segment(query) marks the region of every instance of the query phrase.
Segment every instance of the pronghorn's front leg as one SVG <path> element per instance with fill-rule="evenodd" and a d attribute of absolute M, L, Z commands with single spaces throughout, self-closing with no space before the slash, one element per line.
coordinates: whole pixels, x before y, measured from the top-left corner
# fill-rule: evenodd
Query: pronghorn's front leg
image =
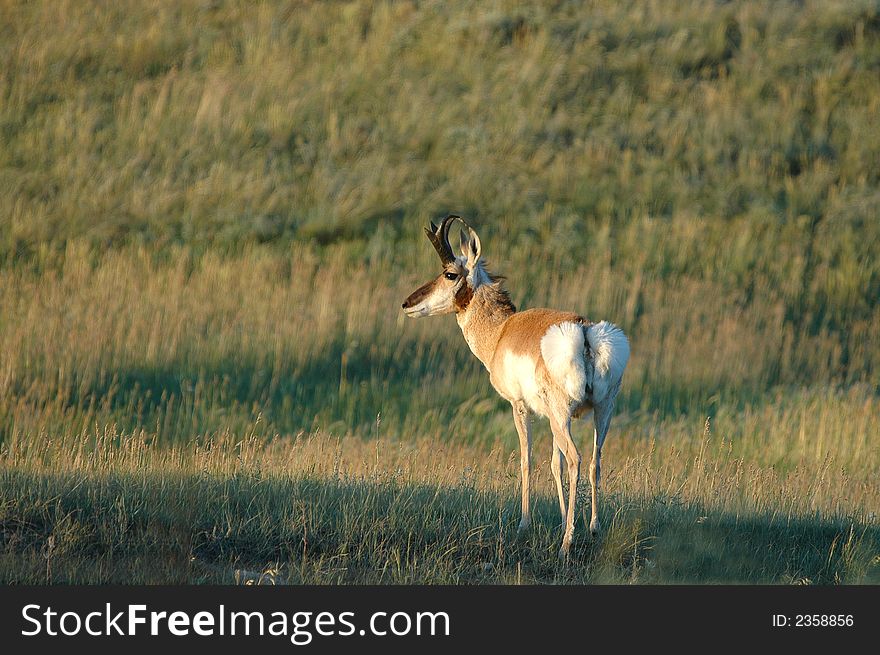
<path fill-rule="evenodd" d="M 522 495 L 521 504 L 522 516 L 517 532 L 522 533 L 528 529 L 531 521 L 529 496 L 530 476 L 531 425 L 529 410 L 525 403 L 521 401 L 512 402 L 515 425 L 519 436 L 521 460 L 521 483 Z"/>
<path fill-rule="evenodd" d="M 551 416 L 550 421 L 554 440 L 564 455 L 567 463 L 569 484 L 568 495 L 568 503 L 566 515 L 565 530 L 562 544 L 559 555 L 563 558 L 567 557 L 573 537 L 575 516 L 575 508 L 580 469 L 580 454 L 570 432 L 571 417 L 567 416 L 563 419 Z"/>

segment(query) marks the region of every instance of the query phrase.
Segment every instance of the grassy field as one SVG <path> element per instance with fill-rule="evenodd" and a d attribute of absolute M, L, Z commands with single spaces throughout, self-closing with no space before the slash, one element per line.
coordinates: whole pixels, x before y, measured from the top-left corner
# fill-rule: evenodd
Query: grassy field
<path fill-rule="evenodd" d="M 880 583 L 880 128 L 880 3 L 643 2 L 443 3 L 106 3 L 0 2 L 0 184 L 0 578 L 3 582 L 448 583 L 612 582 Z M 559 307 L 622 325 L 634 349 L 603 458 L 603 537 L 590 540 L 581 514 L 570 564 L 556 560 L 561 533 L 549 468 L 549 427 L 536 425 L 533 534 L 518 541 L 518 446 L 509 407 L 496 395 L 451 318 L 403 320 L 402 298 L 439 270 L 421 226 L 451 210 L 478 227 L 492 271 L 504 274 L 517 307 Z"/>

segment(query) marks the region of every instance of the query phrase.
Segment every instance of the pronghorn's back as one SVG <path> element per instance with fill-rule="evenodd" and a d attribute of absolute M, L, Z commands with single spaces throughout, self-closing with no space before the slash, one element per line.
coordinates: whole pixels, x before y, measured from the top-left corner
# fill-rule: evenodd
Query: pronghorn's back
<path fill-rule="evenodd" d="M 540 345 L 541 337 L 545 335 L 550 327 L 564 323 L 589 324 L 588 320 L 574 313 L 542 308 L 525 310 L 512 314 L 503 325 L 496 352 L 506 350 L 521 354 L 527 354 L 540 360 L 541 350 Z"/>

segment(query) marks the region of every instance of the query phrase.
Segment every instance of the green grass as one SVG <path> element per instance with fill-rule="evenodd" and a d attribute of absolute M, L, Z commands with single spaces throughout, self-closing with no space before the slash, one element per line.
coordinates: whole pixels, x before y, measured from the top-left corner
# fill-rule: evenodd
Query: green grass
<path fill-rule="evenodd" d="M 878 582 L 880 481 L 880 130 L 880 7 L 877 2 L 491 3 L 235 3 L 0 2 L 0 327 L 0 572 L 5 582 L 337 582 Z M 451 318 L 404 321 L 400 301 L 438 269 L 421 227 L 450 210 L 477 226 L 492 271 L 504 274 L 518 307 L 553 306 L 621 324 L 634 348 L 603 459 L 605 536 L 593 543 L 580 519 L 572 564 L 560 567 L 548 428 L 536 429 L 536 525 L 532 535 L 517 543 L 518 448 L 509 407 L 494 393 Z"/>

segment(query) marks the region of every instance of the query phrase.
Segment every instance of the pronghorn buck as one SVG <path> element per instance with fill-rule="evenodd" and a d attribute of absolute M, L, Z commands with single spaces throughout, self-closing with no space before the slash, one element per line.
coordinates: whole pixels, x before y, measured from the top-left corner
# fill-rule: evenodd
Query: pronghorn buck
<path fill-rule="evenodd" d="M 592 486 L 591 533 L 595 536 L 600 529 L 597 500 L 601 452 L 629 354 L 629 344 L 622 330 L 607 321 L 593 323 L 574 313 L 545 309 L 516 310 L 500 279 L 488 273 L 481 258 L 481 242 L 475 231 L 457 216 L 449 215 L 437 227 L 433 224 L 425 232 L 442 260 L 443 270 L 438 277 L 417 289 L 402 303 L 406 316 L 417 317 L 454 313 L 470 349 L 488 370 L 491 384 L 500 395 L 511 403 L 521 450 L 522 514 L 519 531 L 526 531 L 530 524 L 529 481 L 531 444 L 531 416 L 536 413 L 549 419 L 553 437 L 551 468 L 556 485 L 563 525 L 565 529 L 560 556 L 567 557 L 573 539 L 576 500 L 581 458 L 570 431 L 572 418 L 594 416 L 593 456 L 590 467 L 590 481 Z M 461 256 L 456 257 L 448 239 L 450 226 L 457 218 L 468 231 L 461 231 Z M 563 490 L 561 472 L 563 458 L 567 464 L 569 484 L 567 504 Z"/>

